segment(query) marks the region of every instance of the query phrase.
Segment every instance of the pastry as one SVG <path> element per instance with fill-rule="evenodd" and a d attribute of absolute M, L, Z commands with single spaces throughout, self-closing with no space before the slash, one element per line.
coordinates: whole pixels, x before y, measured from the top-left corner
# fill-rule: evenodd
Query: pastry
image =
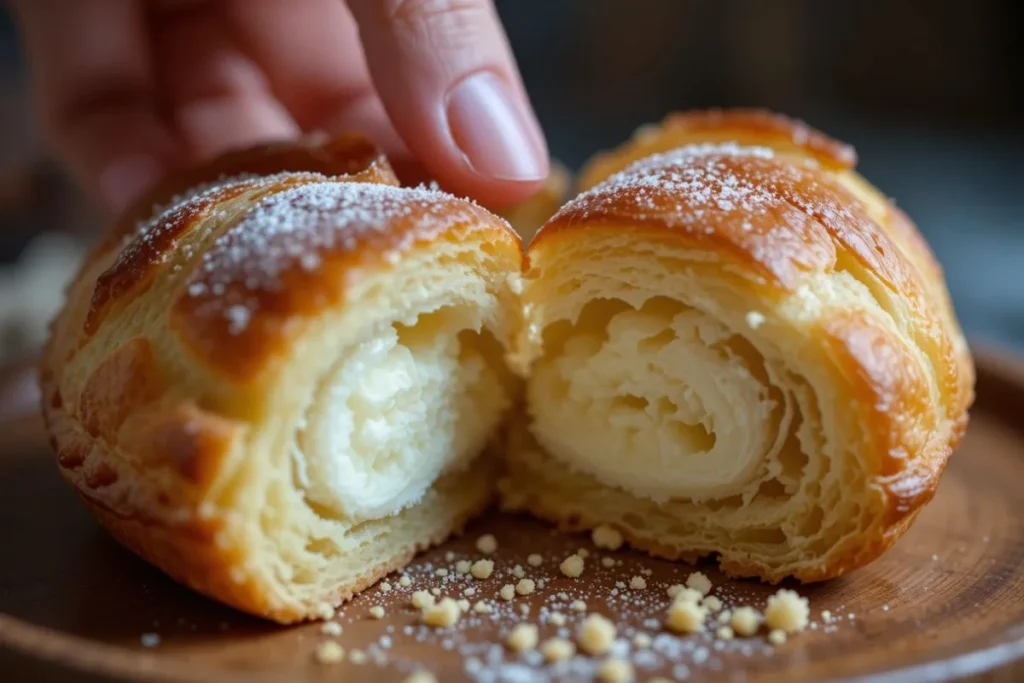
<path fill-rule="evenodd" d="M 100 520 L 123 544 L 184 584 L 242 610 L 286 623 L 330 614 L 336 605 L 456 530 L 492 500 L 496 457 L 481 457 L 516 397 L 517 383 L 502 360 L 519 322 L 517 299 L 522 254 L 519 240 L 505 222 L 472 203 L 426 188 L 400 188 L 385 159 L 359 137 L 325 143 L 281 145 L 231 155 L 165 184 L 124 218 L 95 248 L 68 289 L 66 306 L 55 321 L 41 367 L 44 410 L 62 473 Z"/>
<path fill-rule="evenodd" d="M 932 496 L 949 455 L 965 430 L 975 373 L 938 265 L 911 220 L 857 173 L 852 149 L 792 120 L 758 112 L 716 111 L 677 115 L 642 131 L 619 149 L 597 156 L 581 173 L 582 192 L 545 223 L 528 250 L 523 293 L 525 320 L 515 359 L 518 372 L 527 378 L 525 415 L 514 426 L 502 491 L 506 507 L 531 512 L 571 529 L 615 528 L 632 545 L 661 557 L 694 559 L 715 554 L 726 573 L 777 581 L 789 576 L 807 582 L 833 578 L 873 560 L 901 536 Z"/>

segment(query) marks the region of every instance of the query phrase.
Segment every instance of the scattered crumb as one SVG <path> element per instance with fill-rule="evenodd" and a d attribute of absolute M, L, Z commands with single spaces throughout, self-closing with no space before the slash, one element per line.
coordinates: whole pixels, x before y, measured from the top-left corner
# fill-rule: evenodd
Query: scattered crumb
<path fill-rule="evenodd" d="M 323 603 L 316 608 L 316 615 L 323 620 L 331 620 L 335 615 L 335 608 L 329 604 Z"/>
<path fill-rule="evenodd" d="M 647 633 L 636 633 L 633 639 L 633 645 L 638 649 L 648 649 L 652 646 L 653 640 Z"/>
<path fill-rule="evenodd" d="M 512 574 L 517 578 L 522 579 L 525 575 L 525 571 L 522 566 L 517 564 L 512 570 Z"/>
<path fill-rule="evenodd" d="M 481 580 L 487 579 L 492 575 L 494 567 L 493 561 L 481 559 L 473 563 L 471 567 L 471 573 L 474 578 Z"/>
<path fill-rule="evenodd" d="M 586 548 L 581 547 L 575 552 L 578 556 L 584 559 L 588 558 L 590 554 Z"/>
<path fill-rule="evenodd" d="M 530 607 L 529 605 L 524 603 L 525 604 L 520 604 L 519 607 L 521 613 L 524 617 L 529 615 L 530 611 Z"/>
<path fill-rule="evenodd" d="M 520 595 L 527 595 L 534 592 L 536 584 L 532 579 L 523 578 L 516 584 L 515 589 L 516 593 Z"/>
<path fill-rule="evenodd" d="M 411 605 L 418 610 L 435 604 L 435 597 L 429 592 L 425 590 L 414 591 L 411 597 Z"/>
<path fill-rule="evenodd" d="M 404 575 L 399 578 L 399 585 L 403 587 L 407 587 L 411 584 L 411 580 L 409 576 Z"/>
<path fill-rule="evenodd" d="M 746 321 L 749 327 L 756 330 L 764 323 L 766 319 L 763 313 L 753 310 L 746 313 Z"/>
<path fill-rule="evenodd" d="M 729 626 L 722 626 L 717 629 L 716 633 L 716 637 L 720 640 L 729 640 L 733 639 L 734 635 L 733 629 Z"/>
<path fill-rule="evenodd" d="M 507 601 L 511 601 L 514 597 L 515 591 L 515 587 L 511 584 L 505 584 L 500 590 L 499 594 L 501 598 Z"/>
<path fill-rule="evenodd" d="M 826 609 L 821 612 L 821 616 L 823 620 L 827 622 L 831 621 L 832 617 L 831 611 Z"/>
<path fill-rule="evenodd" d="M 430 593 L 436 597 L 440 597 L 441 593 L 440 589 L 438 587 L 435 587 L 431 588 Z"/>
<path fill-rule="evenodd" d="M 692 602 L 697 603 L 701 602 L 703 596 L 699 591 L 692 588 L 680 587 L 681 589 L 675 592 L 674 596 L 672 596 L 674 601 L 679 602 Z"/>
<path fill-rule="evenodd" d="M 473 607 L 473 612 L 480 614 L 484 614 L 491 613 L 492 609 L 490 605 L 484 601 L 480 600 L 475 603 Z"/>
<path fill-rule="evenodd" d="M 461 575 L 467 574 L 471 571 L 472 563 L 468 560 L 459 560 L 455 565 L 455 572 Z"/>
<path fill-rule="evenodd" d="M 448 551 L 445 555 L 445 560 L 450 563 L 450 562 L 454 561 L 455 555 L 456 554 L 452 551 Z"/>
<path fill-rule="evenodd" d="M 602 525 L 594 529 L 592 533 L 592 540 L 597 547 L 614 551 L 619 549 L 623 543 L 623 539 L 620 533 L 615 529 L 606 525 Z"/>
<path fill-rule="evenodd" d="M 343 628 L 338 622 L 326 622 L 321 625 L 320 630 L 322 634 L 333 636 L 341 635 Z"/>
<path fill-rule="evenodd" d="M 601 558 L 601 563 L 603 567 L 609 568 L 614 567 L 615 563 L 615 559 L 609 556 L 605 556 Z"/>
<path fill-rule="evenodd" d="M 572 658 L 575 654 L 576 649 L 574 644 L 571 641 L 561 638 L 554 637 L 547 640 L 541 645 L 541 652 L 545 660 L 549 662 L 556 662 Z"/>
<path fill-rule="evenodd" d="M 598 678 L 605 683 L 630 683 L 634 678 L 634 673 L 632 665 L 628 661 L 621 659 L 608 659 L 599 668 L 597 672 Z"/>
<path fill-rule="evenodd" d="M 702 595 L 706 595 L 711 592 L 712 584 L 710 580 L 707 576 L 700 572 L 694 572 L 689 575 L 686 582 L 686 586 L 700 592 Z"/>
<path fill-rule="evenodd" d="M 566 558 L 560 565 L 560 569 L 563 574 L 571 578 L 578 578 L 583 572 L 584 566 L 584 562 L 582 558 L 574 554 Z"/>
<path fill-rule="evenodd" d="M 432 673 L 424 671 L 417 671 L 412 674 L 403 681 L 403 683 L 437 683 L 437 679 Z"/>
<path fill-rule="evenodd" d="M 738 635 L 746 637 L 753 636 L 758 631 L 763 616 L 754 608 L 747 606 L 737 608 L 733 612 L 731 622 L 731 628 Z"/>
<path fill-rule="evenodd" d="M 377 620 L 382 619 L 385 615 L 385 611 L 383 607 L 379 605 L 377 605 L 370 608 L 369 612 L 370 616 Z"/>
<path fill-rule="evenodd" d="M 786 632 L 780 629 L 774 629 L 768 634 L 768 639 L 771 644 L 778 646 L 783 644 L 786 642 L 787 638 Z"/>
<path fill-rule="evenodd" d="M 471 607 L 470 602 L 464 598 L 457 600 L 457 604 L 459 608 L 462 612 L 468 612 Z"/>
<path fill-rule="evenodd" d="M 707 596 L 700 602 L 709 612 L 716 612 L 722 609 L 723 604 L 719 598 L 715 596 Z"/>
<path fill-rule="evenodd" d="M 579 632 L 578 639 L 581 649 L 591 655 L 596 656 L 607 654 L 610 650 L 616 636 L 616 627 L 610 620 L 598 614 L 592 614 L 583 621 Z"/>
<path fill-rule="evenodd" d="M 510 649 L 516 652 L 527 652 L 535 649 L 538 642 L 538 631 L 537 626 L 530 624 L 518 624 L 513 629 L 507 639 L 506 643 Z"/>
<path fill-rule="evenodd" d="M 155 647 L 159 644 L 161 639 L 159 635 L 155 633 L 145 633 L 140 636 L 140 641 L 143 646 L 148 648 Z"/>
<path fill-rule="evenodd" d="M 338 643 L 331 641 L 319 643 L 315 651 L 315 657 L 318 662 L 322 664 L 333 664 L 342 661 L 345 653 L 344 649 Z"/>
<path fill-rule="evenodd" d="M 540 566 L 543 562 L 542 557 L 538 554 L 530 554 L 527 559 L 527 563 L 532 567 L 536 567 Z"/>
<path fill-rule="evenodd" d="M 476 546 L 478 551 L 486 555 L 492 554 L 498 549 L 498 543 L 495 537 L 489 533 L 481 536 L 477 539 Z"/>
<path fill-rule="evenodd" d="M 673 631 L 683 633 L 693 633 L 701 630 L 705 619 L 705 612 L 693 601 L 674 601 L 669 609 L 665 623 L 666 627 Z"/>
<path fill-rule="evenodd" d="M 585 602 L 581 600 L 573 600 L 569 606 L 571 610 L 580 612 L 584 612 L 587 610 L 587 606 Z"/>
<path fill-rule="evenodd" d="M 448 576 L 449 571 L 445 568 L 439 568 L 435 571 L 435 575 L 439 577 L 444 577 Z"/>
<path fill-rule="evenodd" d="M 366 653 L 361 650 L 353 649 L 349 655 L 349 659 L 353 664 L 360 665 L 365 664 L 368 660 Z"/>
<path fill-rule="evenodd" d="M 468 597 L 473 597 L 476 593 L 476 588 L 475 588 L 471 586 L 463 590 L 463 595 L 464 595 Z"/>
<path fill-rule="evenodd" d="M 558 612 L 554 612 L 549 615 L 548 620 L 552 625 L 562 627 L 566 622 L 566 618 L 564 614 Z"/>
<path fill-rule="evenodd" d="M 791 633 L 804 630 L 807 626 L 809 618 L 809 608 L 807 599 L 799 595 L 794 591 L 786 589 L 781 589 L 774 595 L 769 597 L 764 615 L 768 626 L 773 629 L 780 629 L 786 632 Z"/>
<path fill-rule="evenodd" d="M 629 588 L 636 590 L 642 590 L 647 588 L 647 583 L 645 579 L 641 576 L 633 576 L 630 580 Z"/>
<path fill-rule="evenodd" d="M 446 627 L 455 624 L 458 620 L 461 613 L 458 605 L 455 600 L 445 597 L 439 603 L 425 607 L 422 612 L 422 621 L 426 624 L 431 626 Z"/>
<path fill-rule="evenodd" d="M 380 591 L 384 593 L 389 593 L 392 589 L 392 585 L 387 581 L 383 581 L 379 586 Z"/>
<path fill-rule="evenodd" d="M 727 624 L 731 622 L 732 614 L 732 610 L 726 609 L 719 613 L 716 621 L 720 624 Z"/>

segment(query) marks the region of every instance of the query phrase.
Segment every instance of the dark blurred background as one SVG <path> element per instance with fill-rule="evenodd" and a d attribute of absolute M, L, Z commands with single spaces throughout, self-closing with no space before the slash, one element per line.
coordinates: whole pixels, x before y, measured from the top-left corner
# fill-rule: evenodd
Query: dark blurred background
<path fill-rule="evenodd" d="M 575 168 L 593 151 L 621 142 L 640 124 L 658 120 L 673 109 L 737 105 L 767 107 L 796 116 L 857 146 L 862 172 L 912 214 L 944 264 L 961 320 L 973 338 L 1024 348 L 1024 234 L 1024 4 L 1021 0 L 975 0 L 960 2 L 907 0 L 497 0 L 499 8 L 554 155 Z M 30 353 L 46 316 L 59 302 L 59 283 L 101 222 L 50 162 L 34 130 L 14 28 L 0 8 L 0 264 L 0 356 Z M 69 244 L 59 233 L 78 236 Z"/>

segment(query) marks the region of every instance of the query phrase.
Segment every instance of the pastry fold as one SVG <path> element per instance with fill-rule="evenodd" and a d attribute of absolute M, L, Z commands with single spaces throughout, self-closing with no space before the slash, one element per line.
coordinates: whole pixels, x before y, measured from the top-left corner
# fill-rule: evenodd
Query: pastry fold
<path fill-rule="evenodd" d="M 937 264 L 909 218 L 855 172 L 853 150 L 797 122 L 760 112 L 714 112 L 672 116 L 660 126 L 646 128 L 620 149 L 596 157 L 580 175 L 584 192 L 564 206 L 538 233 L 528 251 L 523 296 L 525 319 L 515 363 L 527 381 L 526 414 L 514 428 L 502 490 L 506 507 L 530 511 L 572 529 L 611 525 L 636 547 L 673 559 L 717 555 L 722 568 L 733 575 L 814 581 L 838 576 L 877 557 L 901 535 L 933 493 L 949 455 L 965 429 L 974 381 L 973 366 Z"/>
<path fill-rule="evenodd" d="M 274 146 L 232 155 L 159 188 L 150 199 L 165 206 L 132 211 L 92 253 L 68 291 L 68 303 L 54 324 L 42 369 L 44 408 L 62 472 L 104 525 L 129 548 L 190 587 L 240 609 L 283 622 L 316 617 L 409 560 L 417 550 L 442 540 L 487 505 L 493 496 L 496 458 L 480 458 L 514 400 L 517 386 L 503 359 L 520 320 L 517 303 L 522 254 L 518 238 L 505 222 L 468 201 L 425 188 L 401 188 L 380 153 L 359 137 L 322 144 Z"/>

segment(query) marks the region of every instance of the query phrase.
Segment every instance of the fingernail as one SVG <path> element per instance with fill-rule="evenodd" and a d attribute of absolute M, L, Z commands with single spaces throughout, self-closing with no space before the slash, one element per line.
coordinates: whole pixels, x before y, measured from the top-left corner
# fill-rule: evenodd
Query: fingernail
<path fill-rule="evenodd" d="M 156 158 L 146 155 L 134 155 L 117 159 L 102 171 L 99 178 L 99 188 L 103 198 L 115 212 L 120 212 L 137 200 L 160 180 L 163 172 L 163 166 Z"/>
<path fill-rule="evenodd" d="M 482 175 L 504 180 L 533 181 L 545 178 L 548 173 L 548 159 L 531 114 L 520 98 L 514 96 L 506 83 L 494 74 L 481 71 L 461 81 L 449 92 L 447 104 L 448 121 L 452 137 L 470 166 Z"/>

